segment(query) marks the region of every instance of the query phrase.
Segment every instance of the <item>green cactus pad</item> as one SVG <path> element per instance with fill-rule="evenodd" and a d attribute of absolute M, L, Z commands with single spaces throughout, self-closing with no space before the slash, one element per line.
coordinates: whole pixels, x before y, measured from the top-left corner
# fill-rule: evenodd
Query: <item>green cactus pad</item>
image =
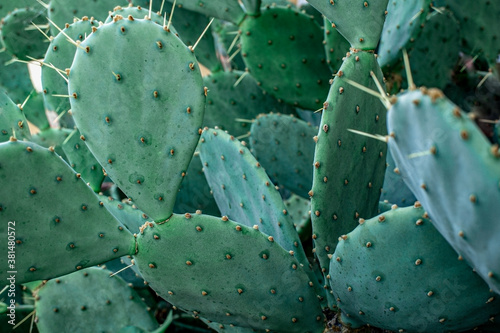
<path fill-rule="evenodd" d="M 291 116 L 271 114 L 258 117 L 252 125 L 250 141 L 253 153 L 265 169 L 271 178 L 288 189 L 304 198 L 309 199 L 309 192 L 312 186 L 314 153 L 315 145 L 313 139 L 318 133 L 318 128 L 304 121 Z"/>
<path fill-rule="evenodd" d="M 210 129 L 206 128 L 202 135 L 200 147 L 200 155 L 208 182 L 211 187 L 222 214 L 232 219 L 251 227 L 255 225 L 260 231 L 273 237 L 286 250 L 296 251 L 300 242 L 284 207 L 280 194 L 273 185 L 265 171 L 250 152 L 247 147 L 233 137 L 218 129 Z"/>
<path fill-rule="evenodd" d="M 414 82 L 418 86 L 436 87 L 442 89 L 446 87 L 451 81 L 453 69 L 458 61 L 459 53 L 459 26 L 449 11 L 442 11 L 429 14 L 420 36 L 409 51 L 410 66 Z"/>
<path fill-rule="evenodd" d="M 237 70 L 229 72 L 219 71 L 205 77 L 204 81 L 209 91 L 207 98 L 207 105 L 203 124 L 208 127 L 213 127 L 217 126 L 235 136 L 246 135 L 250 130 L 250 125 L 248 122 L 252 120 L 262 113 L 273 112 L 291 113 L 293 109 L 284 103 L 280 103 L 273 97 L 268 94 L 263 93 L 252 76 L 247 73 Z"/>
<path fill-rule="evenodd" d="M 279 193 L 270 180 L 265 171 L 246 147 L 233 137 L 218 129 L 205 129 L 202 135 L 200 147 L 200 154 L 206 177 L 222 214 L 239 223 L 252 227 L 273 238 L 280 246 L 294 255 L 310 276 L 319 297 L 322 301 L 323 288 L 318 284 L 313 272 L 309 268 L 309 262 L 301 245 L 300 239 L 296 231 Z"/>
<path fill-rule="evenodd" d="M 152 21 L 123 19 L 101 26 L 82 43 L 75 56 L 69 79 L 69 90 L 73 117 L 87 145 L 109 176 L 137 206 L 156 221 L 164 220 L 171 215 L 177 191 L 185 173 L 197 144 L 205 105 L 205 93 L 199 68 L 192 52 L 174 35 Z"/>
<path fill-rule="evenodd" d="M 100 164 L 96 160 L 86 145 L 85 142 L 80 139 L 80 133 L 75 129 L 62 144 L 61 147 L 70 165 L 76 172 L 80 173 L 82 178 L 96 193 L 100 192 L 102 183 L 105 177 Z"/>
<path fill-rule="evenodd" d="M 62 33 L 57 34 L 55 38 L 51 41 L 46 53 L 43 62 L 48 66 L 42 66 L 41 79 L 45 105 L 48 110 L 55 111 L 60 114 L 70 109 L 70 101 L 68 97 L 62 97 L 68 95 L 68 83 L 65 79 L 66 75 L 55 70 L 52 66 L 63 71 L 70 68 L 74 58 L 77 47 L 68 41 L 68 37 L 77 42 L 82 42 L 86 37 L 92 33 L 92 28 L 98 28 L 98 21 L 85 18 L 75 22 L 67 26 L 60 26 L 63 28 Z"/>
<path fill-rule="evenodd" d="M 15 10 L 1 20 L 0 27 L 0 37 L 8 53 L 22 60 L 30 61 L 29 57 L 37 59 L 43 58 L 49 42 L 43 34 L 34 27 L 32 23 L 38 26 L 42 26 L 41 30 L 47 34 L 49 29 L 42 28 L 48 24 L 44 11 L 28 7 Z"/>
<path fill-rule="evenodd" d="M 216 1 L 212 0 L 176 0 L 176 5 L 185 9 L 197 12 L 209 17 L 213 17 L 225 20 L 238 25 L 244 20 L 246 14 L 243 9 L 237 1 L 233 0 L 220 0 Z M 175 0 L 166 0 L 173 4 L 174 1 Z"/>
<path fill-rule="evenodd" d="M 379 42 L 386 15 L 386 10 L 389 0 L 308 0 L 308 2 L 324 15 L 330 22 L 334 24 L 338 30 L 349 42 L 353 48 L 364 50 L 374 50 L 377 46 Z"/>
<path fill-rule="evenodd" d="M 413 207 L 397 208 L 366 221 L 346 236 L 339 244 L 332 259 L 330 267 L 330 282 L 339 306 L 342 310 L 342 321 L 357 326 L 364 324 L 397 332 L 461 332 L 486 322 L 500 311 L 500 300 L 465 262 L 457 259 L 457 254 L 435 228 L 420 205 Z"/>
<path fill-rule="evenodd" d="M 340 236 L 349 232 L 357 226 L 359 218 L 370 218 L 376 214 L 385 171 L 385 162 L 386 144 L 348 131 L 350 129 L 372 134 L 386 134 L 386 108 L 377 98 L 362 91 L 346 82 L 345 78 L 377 91 L 375 83 L 369 73 L 373 70 L 378 81 L 382 83 L 382 74 L 374 54 L 362 51 L 348 55 L 332 84 L 328 98 L 325 103 L 315 152 L 313 186 L 310 194 L 312 198 L 311 212 L 314 242 L 317 256 L 324 273 L 328 271 L 329 257 L 333 252 Z"/>
<path fill-rule="evenodd" d="M 500 16 L 500 4 L 498 1 L 480 0 L 472 2 L 468 1 L 452 1 L 446 0 L 446 5 L 454 14 L 455 18 L 459 21 L 461 37 L 466 41 L 467 49 L 472 51 L 474 55 L 479 54 L 488 60 L 489 66 L 494 67 L 497 62 L 498 55 L 500 54 L 500 48 L 498 40 L 498 32 L 500 29 L 499 21 L 495 19 Z"/>
<path fill-rule="evenodd" d="M 344 58 L 346 54 L 350 49 L 350 44 L 332 25 L 325 17 L 324 20 L 325 44 L 325 49 L 328 63 L 332 71 L 336 73 L 342 64 Z"/>
<path fill-rule="evenodd" d="M 26 138 L 27 139 L 31 138 L 29 127 L 27 120 L 24 114 L 21 110 L 9 97 L 6 93 L 0 90 L 0 142 L 5 142 L 9 140 L 11 136 L 21 140 Z"/>
<path fill-rule="evenodd" d="M 125 0 L 84 0 L 76 2 L 72 0 L 50 0 L 48 9 L 49 19 L 62 29 L 67 23 L 69 24 L 73 23 L 75 17 L 80 18 L 85 16 L 93 19 L 97 21 L 105 21 L 110 11 L 112 11 L 117 6 L 127 6 L 129 3 Z M 59 32 L 57 28 L 51 25 L 51 31 L 54 36 L 58 34 Z"/>
<path fill-rule="evenodd" d="M 7 52 L 0 52 L 0 85 L 7 93 L 12 100 L 17 104 L 22 104 L 26 98 L 34 88 L 33 87 L 27 65 L 19 62 L 14 62 L 12 56 Z"/>
<path fill-rule="evenodd" d="M 204 174 L 203 167 L 199 154 L 195 153 L 191 161 L 184 179 L 179 189 L 174 208 L 174 213 L 180 214 L 189 213 L 193 213 L 199 210 L 208 215 L 217 216 L 221 216 L 219 209 Z"/>
<path fill-rule="evenodd" d="M 286 250 L 295 252 L 300 261 L 304 264 L 307 260 L 300 244 L 300 240 L 284 206 L 281 196 L 270 180 L 265 171 L 250 152 L 247 147 L 233 137 L 218 129 L 210 129 L 206 128 L 202 135 L 199 148 L 205 174 L 222 214 L 249 227 L 255 227 L 263 233 L 272 236 L 278 244 Z"/>
<path fill-rule="evenodd" d="M 45 148 L 54 147 L 56 153 L 60 156 L 66 161 L 68 161 L 68 159 L 62 148 L 63 143 L 72 132 L 72 130 L 65 128 L 49 128 L 36 134 L 32 136 L 31 141 Z"/>
<path fill-rule="evenodd" d="M 408 49 L 413 46 L 413 43 L 421 33 L 424 24 L 430 9 L 431 0 L 391 0 L 388 5 L 387 10 L 388 14 L 384 27 L 378 51 L 378 61 L 381 67 L 385 69 L 388 67 L 393 66 L 398 62 L 402 60 L 402 49 Z"/>
<path fill-rule="evenodd" d="M 495 292 L 500 293 L 500 224 L 498 223 L 500 195 L 499 185 L 500 179 L 500 156 L 497 145 L 492 145 L 477 126 L 456 106 L 445 97 L 438 89 L 408 91 L 400 96 L 388 113 L 388 131 L 392 134 L 388 144 L 392 155 L 403 175 L 407 175 L 405 181 L 417 198 L 428 211 L 436 227 L 457 252 L 470 264 Z"/>
<path fill-rule="evenodd" d="M 99 199 L 113 216 L 119 221 L 132 233 L 137 233 L 142 225 L 148 220 L 148 216 L 137 208 L 134 204 L 127 199 L 121 201 L 113 198 L 102 195 L 98 195 Z"/>
<path fill-rule="evenodd" d="M 240 27 L 241 32 L 241 50 L 245 63 L 253 77 L 257 80 L 262 89 L 275 97 L 295 106 L 311 110 L 318 110 L 328 93 L 328 83 L 331 76 L 322 44 L 323 34 L 320 26 L 309 16 L 292 7 L 270 7 L 262 10 L 262 14 L 257 17 L 247 17 Z M 284 37 L 282 31 L 286 32 Z"/>
<path fill-rule="evenodd" d="M 310 286 L 309 276 L 299 262 L 270 237 L 255 229 L 230 221 L 227 217 L 219 218 L 203 215 L 189 215 L 181 216 L 175 214 L 163 224 L 152 223 L 146 224 L 137 239 L 138 253 L 135 257 L 137 265 L 145 279 L 160 296 L 177 307 L 193 314 L 222 324 L 290 332 L 320 332 L 323 328 L 323 316 L 314 288 Z"/>
<path fill-rule="evenodd" d="M 50 278 L 62 275 L 118 257 L 135 252 L 134 238 L 99 202 L 96 196 L 64 161 L 52 151 L 29 142 L 15 141 L 0 144 L 0 178 L 2 182 L 0 189 L 0 232 L 5 235 L 15 229 L 12 241 L 6 236 L 2 239 L 0 245 L 4 248 L 10 247 L 15 248 L 15 267 L 9 267 L 7 255 L 0 259 L 0 276 L 4 282 L 9 271 L 16 270 L 16 282 L 20 283 Z"/>
<path fill-rule="evenodd" d="M 152 314 L 148 312 L 146 303 L 142 302 L 139 295 L 118 276 L 110 277 L 111 271 L 99 268 L 93 267 L 48 281 L 36 292 L 35 303 L 37 322 L 37 327 L 40 333 L 65 332 L 116 332 L 124 327 L 133 325 L 145 330 L 154 330 L 158 325 Z"/>

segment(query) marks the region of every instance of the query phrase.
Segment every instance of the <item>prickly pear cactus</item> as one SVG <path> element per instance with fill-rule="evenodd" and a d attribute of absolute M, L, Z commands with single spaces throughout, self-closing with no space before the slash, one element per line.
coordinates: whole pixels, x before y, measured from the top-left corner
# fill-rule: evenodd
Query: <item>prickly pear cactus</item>
<path fill-rule="evenodd" d="M 0 144 L 0 176 L 3 185 L 0 189 L 0 231 L 5 235 L 15 230 L 15 235 L 8 238 L 4 237 L 0 243 L 4 248 L 8 247 L 15 252 L 15 263 L 9 262 L 7 255 L 0 259 L 0 276 L 5 280 L 10 271 L 17 271 L 16 280 L 19 283 L 56 277 L 135 252 L 134 238 L 101 204 L 93 192 L 63 160 L 51 149 L 43 148 L 33 143 L 14 140 Z M 58 264 L 53 264 L 56 257 Z"/>
<path fill-rule="evenodd" d="M 169 302 L 190 313 L 228 326 L 232 325 L 263 330 L 295 332 L 318 331 L 322 328 L 322 314 L 316 294 L 308 275 L 298 261 L 269 236 L 254 228 L 233 222 L 226 217 L 219 218 L 196 214 L 174 215 L 163 223 L 146 223 L 137 239 L 138 251 L 135 257 L 138 266 L 145 279 L 158 294 Z"/>
<path fill-rule="evenodd" d="M 317 294 L 318 300 L 323 301 L 324 292 L 312 270 L 305 252 L 301 244 L 300 239 L 277 189 L 273 184 L 260 164 L 245 146 L 233 137 L 217 129 L 205 129 L 202 135 L 200 149 L 200 154 L 204 167 L 205 174 L 213 192 L 221 213 L 233 220 L 259 231 L 269 236 L 284 249 L 294 256 L 310 277 L 311 285 Z"/>
<path fill-rule="evenodd" d="M 420 36 L 422 28 L 430 9 L 431 0 L 390 0 L 387 9 L 387 18 L 384 25 L 380 45 L 378 51 L 379 56 L 378 60 L 381 67 L 384 68 L 395 65 L 402 57 L 402 49 L 407 49 L 412 46 L 412 42 Z"/>
<path fill-rule="evenodd" d="M 329 95 L 325 103 L 315 151 L 313 185 L 310 194 L 312 198 L 311 212 L 316 253 L 323 271 L 327 272 L 331 256 L 340 236 L 349 232 L 358 224 L 359 218 L 368 218 L 376 215 L 385 169 L 385 144 L 348 131 L 352 129 L 372 134 L 383 134 L 386 130 L 385 118 L 386 110 L 383 104 L 375 97 L 349 84 L 345 79 L 359 83 L 373 90 L 377 90 L 376 84 L 370 74 L 373 70 L 378 81 L 382 83 L 382 74 L 373 53 L 357 52 L 348 55 L 331 87 Z"/>
<path fill-rule="evenodd" d="M 205 93 L 197 61 L 191 51 L 172 33 L 152 21 L 130 18 L 118 19 L 99 28 L 86 39 L 76 53 L 69 77 L 69 91 L 74 119 L 86 144 L 110 177 L 137 206 L 156 221 L 165 220 L 171 215 L 177 191 L 197 144 L 205 105 Z M 165 85 L 165 78 L 170 76 L 181 78 L 175 85 Z M 162 75 L 157 75 L 161 69 Z"/>
<path fill-rule="evenodd" d="M 28 61 L 32 58 L 37 59 L 42 58 L 46 50 L 49 41 L 46 38 L 38 29 L 47 35 L 48 31 L 47 26 L 48 23 L 44 12 L 38 9 L 28 7 L 15 10 L 2 19 L 0 25 L 0 37 L 3 44 L 8 53 L 17 58 Z"/>
<path fill-rule="evenodd" d="M 218 129 L 210 129 L 206 128 L 202 135 L 200 147 L 200 154 L 206 176 L 222 214 L 235 221 L 257 229 L 268 235 L 272 236 L 278 244 L 298 257 L 302 264 L 308 265 L 305 253 L 300 245 L 300 241 L 286 210 L 280 195 L 270 180 L 265 171 L 246 147 L 232 136 Z M 220 170 L 226 171 L 221 174 Z"/>
<path fill-rule="evenodd" d="M 473 328 L 485 322 L 500 311 L 500 299 L 490 291 L 485 282 L 463 261 L 457 260 L 457 254 L 433 226 L 438 220 L 430 221 L 424 209 L 418 204 L 413 207 L 397 208 L 365 221 L 353 231 L 342 238 L 333 256 L 330 268 L 330 282 L 339 306 L 342 310 L 342 321 L 356 327 L 365 324 L 398 332 L 458 332 Z"/>
<path fill-rule="evenodd" d="M 323 49 L 322 41 L 323 33 L 314 19 L 292 7 L 270 7 L 262 10 L 261 15 L 257 17 L 247 17 L 240 27 L 241 35 L 242 55 L 246 65 L 252 75 L 266 92 L 290 104 L 310 110 L 318 110 L 328 93 L 328 81 L 330 77 L 330 72 Z M 288 38 L 283 38 L 282 31 L 286 31 Z"/>
<path fill-rule="evenodd" d="M 417 198 L 428 211 L 437 229 L 458 253 L 462 257 L 467 261 L 495 292 L 500 293 L 500 251 L 497 239 L 500 234 L 500 226 L 497 222 L 500 197 L 499 185 L 500 175 L 500 154 L 497 145 L 492 145 L 474 123 L 455 105 L 446 98 L 440 90 L 423 88 L 399 95 L 396 102 L 388 113 L 388 130 L 390 134 L 389 146 L 392 155 L 403 175 L 407 175 L 405 181 Z"/>
<path fill-rule="evenodd" d="M 457 62 L 460 48 L 459 26 L 449 10 L 440 12 L 435 11 L 429 14 L 421 31 L 420 37 L 414 42 L 409 52 L 410 65 L 414 82 L 418 86 L 422 86 L 433 87 L 443 89 L 450 82 L 453 68 Z"/>
<path fill-rule="evenodd" d="M 111 271 L 95 267 L 91 267 L 59 278 L 50 280 L 36 291 L 35 302 L 37 321 L 37 327 L 40 333 L 57 331 L 116 332 L 124 327 L 133 326 L 149 331 L 158 327 L 153 314 L 148 312 L 146 304 L 141 300 L 139 295 L 123 280 L 117 276 L 110 278 Z"/>

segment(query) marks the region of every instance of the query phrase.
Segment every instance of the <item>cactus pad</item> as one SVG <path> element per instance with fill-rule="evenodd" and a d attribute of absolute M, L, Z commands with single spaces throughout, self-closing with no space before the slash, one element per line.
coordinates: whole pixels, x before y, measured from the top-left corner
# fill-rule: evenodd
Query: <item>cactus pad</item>
<path fill-rule="evenodd" d="M 99 28 L 82 43 L 75 56 L 69 79 L 69 89 L 73 116 L 87 145 L 109 176 L 138 207 L 155 220 L 164 220 L 171 215 L 177 191 L 185 173 L 197 144 L 205 105 L 205 93 L 199 68 L 192 52 L 174 35 L 152 21 L 135 19 L 123 19 L 106 24 Z"/>
<path fill-rule="evenodd" d="M 99 202 L 93 192 L 60 157 L 50 150 L 29 142 L 14 141 L 0 144 L 0 176 L 2 183 L 0 190 L 0 231 L 5 235 L 14 228 L 16 232 L 9 246 L 15 247 L 16 257 L 15 268 L 10 266 L 10 270 L 17 270 L 16 281 L 20 283 L 59 276 L 118 257 L 135 252 L 134 238 Z M 0 275 L 4 281 L 9 271 L 6 254 L 0 261 Z M 7 248 L 7 236 L 1 242 L 2 247 Z"/>
<path fill-rule="evenodd" d="M 419 37 L 409 50 L 410 64 L 414 82 L 418 86 L 434 87 L 443 89 L 451 82 L 453 69 L 458 60 L 459 54 L 459 26 L 449 11 L 442 11 L 429 14 Z"/>
<path fill-rule="evenodd" d="M 495 292 L 500 293 L 500 248 L 498 240 L 500 233 L 500 224 L 498 223 L 500 195 L 499 185 L 500 179 L 500 156 L 497 145 L 492 145 L 476 125 L 456 106 L 452 103 L 437 89 L 422 89 L 408 92 L 400 95 L 388 114 L 388 131 L 392 134 L 388 144 L 392 155 L 403 175 L 408 175 L 405 181 L 417 198 L 427 210 L 437 229 L 460 255 L 470 264 Z"/>
<path fill-rule="evenodd" d="M 250 72 L 262 88 L 270 94 L 290 104 L 310 110 L 317 110 L 328 93 L 330 73 L 322 43 L 323 33 L 319 25 L 309 16 L 299 12 L 295 8 L 275 7 L 270 7 L 262 10 L 262 14 L 257 17 L 247 17 L 240 27 L 243 59 Z M 288 37 L 284 39 L 282 31 L 286 31 Z"/>
<path fill-rule="evenodd" d="M 423 208 L 418 203 L 415 207 L 397 208 L 366 221 L 344 237 L 337 247 L 330 268 L 330 282 L 339 306 L 343 311 L 342 322 L 351 324 L 355 327 L 362 323 L 397 332 L 439 332 L 464 331 L 486 322 L 491 316 L 500 312 L 500 299 L 493 294 L 479 276 L 463 261 L 458 260 L 456 253 L 430 222 Z"/>
<path fill-rule="evenodd" d="M 28 7 L 14 10 L 0 21 L 0 37 L 8 53 L 22 60 L 30 61 L 29 57 L 37 59 L 43 58 L 49 42 L 44 35 L 33 26 L 33 24 L 46 27 L 48 23 L 44 12 L 38 9 Z M 48 32 L 48 29 L 40 28 L 43 31 Z"/>
<path fill-rule="evenodd" d="M 239 223 L 252 227 L 269 236 L 273 237 L 274 241 L 287 251 L 290 251 L 305 268 L 306 272 L 311 275 L 311 280 L 319 296 L 323 293 L 322 287 L 317 284 L 312 272 L 309 268 L 309 262 L 301 245 L 300 240 L 279 193 L 270 180 L 265 171 L 246 147 L 233 137 L 218 129 L 205 129 L 202 135 L 200 147 L 200 154 L 206 177 L 222 214 Z"/>
<path fill-rule="evenodd" d="M 324 272 L 328 271 L 329 260 L 328 255 L 333 254 L 339 236 L 349 232 L 357 226 L 359 218 L 369 218 L 376 215 L 385 171 L 385 160 L 386 144 L 348 131 L 350 129 L 372 134 L 384 134 L 386 130 L 385 116 L 386 110 L 383 104 L 376 98 L 344 81 L 345 77 L 373 90 L 378 90 L 369 72 L 374 72 L 379 82 L 382 82 L 382 73 L 373 54 L 361 51 L 347 56 L 332 84 L 328 98 L 325 103 L 315 152 L 313 184 L 310 194 L 312 198 L 311 214 L 316 252 Z"/>
<path fill-rule="evenodd" d="M 384 68 L 392 66 L 402 59 L 402 49 L 411 47 L 413 43 L 421 33 L 423 25 L 429 12 L 431 0 L 391 0 L 388 5 L 387 10 L 388 14 L 384 26 L 378 52 L 379 57 L 378 60 L 381 67 Z"/>
<path fill-rule="evenodd" d="M 195 315 L 226 325 L 230 325 L 293 332 L 318 331 L 322 328 L 322 314 L 314 288 L 309 285 L 309 277 L 299 262 L 270 237 L 255 229 L 233 222 L 226 217 L 218 218 L 202 215 L 174 215 L 163 224 L 153 223 L 146 224 L 137 239 L 138 245 L 138 253 L 134 258 L 144 278 L 159 295 L 172 304 Z"/>
<path fill-rule="evenodd" d="M 116 332 L 124 327 L 133 325 L 145 330 L 152 330 L 158 327 L 153 315 L 147 311 L 147 305 L 141 301 L 140 296 L 118 276 L 110 277 L 111 271 L 99 268 L 93 267 L 48 281 L 36 292 L 35 305 L 37 319 L 37 327 L 40 333 L 61 331 L 68 332 L 72 331 L 79 332 L 104 332 L 109 333 Z"/>

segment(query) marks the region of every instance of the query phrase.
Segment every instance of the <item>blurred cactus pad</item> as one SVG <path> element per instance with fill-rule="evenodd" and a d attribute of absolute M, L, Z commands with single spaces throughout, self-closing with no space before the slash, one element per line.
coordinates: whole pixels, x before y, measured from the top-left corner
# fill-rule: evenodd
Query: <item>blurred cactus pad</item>
<path fill-rule="evenodd" d="M 500 332 L 500 1 L 483 0 L 0 0 L 0 282 L 0 332 L 53 333 L 227 333 L 395 333 Z"/>

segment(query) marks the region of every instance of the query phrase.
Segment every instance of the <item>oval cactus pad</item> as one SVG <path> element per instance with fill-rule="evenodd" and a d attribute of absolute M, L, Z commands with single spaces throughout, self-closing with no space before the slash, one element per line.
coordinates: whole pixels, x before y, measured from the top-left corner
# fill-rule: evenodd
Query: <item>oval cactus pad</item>
<path fill-rule="evenodd" d="M 163 220 L 171 216 L 176 195 L 197 144 L 205 105 L 205 94 L 200 71 L 193 53 L 180 39 L 163 27 L 151 21 L 135 19 L 129 16 L 126 20 L 116 16 L 114 21 L 99 28 L 86 39 L 76 53 L 69 77 L 69 91 L 74 119 L 87 145 L 108 174 L 127 196 L 133 199 L 137 206 L 155 220 Z"/>

